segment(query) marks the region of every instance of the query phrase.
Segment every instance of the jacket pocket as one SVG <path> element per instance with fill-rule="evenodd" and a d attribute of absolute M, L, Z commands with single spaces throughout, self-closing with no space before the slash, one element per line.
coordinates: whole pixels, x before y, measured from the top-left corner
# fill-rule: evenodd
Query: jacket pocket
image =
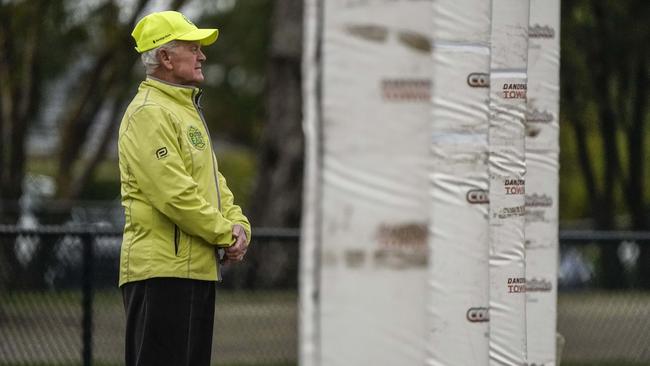
<path fill-rule="evenodd" d="M 177 225 L 174 225 L 174 246 L 175 254 L 177 257 L 179 253 L 180 235 L 180 231 Z"/>

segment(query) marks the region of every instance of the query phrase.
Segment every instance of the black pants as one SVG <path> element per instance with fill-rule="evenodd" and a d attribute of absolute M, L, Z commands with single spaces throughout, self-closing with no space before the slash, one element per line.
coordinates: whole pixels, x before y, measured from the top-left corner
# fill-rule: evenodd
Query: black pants
<path fill-rule="evenodd" d="M 215 304 L 215 282 L 173 278 L 154 278 L 125 284 L 122 288 L 126 317 L 125 364 L 129 366 L 210 366 Z"/>

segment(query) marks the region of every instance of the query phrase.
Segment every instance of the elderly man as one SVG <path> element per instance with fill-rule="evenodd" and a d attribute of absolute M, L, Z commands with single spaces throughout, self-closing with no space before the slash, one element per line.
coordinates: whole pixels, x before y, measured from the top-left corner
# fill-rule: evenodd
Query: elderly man
<path fill-rule="evenodd" d="M 218 29 L 199 29 L 180 12 L 166 11 L 149 14 L 138 22 L 132 34 L 146 70 L 147 78 L 140 85 L 122 120 L 119 133 L 119 160 L 122 199 L 126 220 L 121 251 L 119 281 L 122 290 L 126 314 L 126 341 L 125 354 L 127 366 L 210 366 L 215 300 L 215 281 L 220 280 L 219 263 L 242 261 L 251 235 L 249 222 L 235 202 L 233 196 L 218 168 L 209 133 L 200 104 L 201 90 L 197 87 L 203 82 L 202 63 L 207 59 L 200 48 L 214 43 L 218 36 Z"/>

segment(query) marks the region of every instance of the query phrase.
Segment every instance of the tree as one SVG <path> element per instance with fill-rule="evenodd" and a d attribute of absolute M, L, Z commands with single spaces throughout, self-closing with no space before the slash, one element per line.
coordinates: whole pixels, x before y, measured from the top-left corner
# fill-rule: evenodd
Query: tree
<path fill-rule="evenodd" d="M 300 226 L 304 145 L 302 129 L 302 101 L 301 68 L 302 46 L 302 0 L 274 0 L 269 2 L 268 10 L 262 13 L 271 22 L 266 27 L 259 25 L 265 34 L 270 34 L 263 65 L 266 73 L 266 86 L 264 92 L 264 116 L 258 145 L 257 170 L 252 200 L 248 211 L 252 224 L 256 227 L 296 227 Z M 235 286 L 295 285 L 296 276 L 288 276 L 289 271 L 284 270 L 297 260 L 297 256 L 281 243 L 269 242 L 251 252 L 246 264 L 230 269 L 235 272 L 233 277 L 243 281 Z"/>
<path fill-rule="evenodd" d="M 59 19 L 62 5 L 60 1 L 42 1 L 1 3 L 0 8 L 0 88 L 0 174 L 0 223 L 14 223 L 17 217 L 18 208 L 17 203 L 22 194 L 22 183 L 24 175 L 25 153 L 25 140 L 28 129 L 38 111 L 44 77 L 43 66 L 39 61 L 43 56 L 42 43 L 66 36 L 48 22 L 36 22 L 32 27 L 31 20 L 39 17 L 43 14 L 53 14 L 55 19 Z"/>
<path fill-rule="evenodd" d="M 134 84 L 133 67 L 137 60 L 130 33 L 149 0 L 137 0 L 130 18 L 125 22 L 119 22 L 120 8 L 114 0 L 105 1 L 80 24 L 66 27 L 72 17 L 68 0 L 36 0 L 29 1 L 2 2 L 0 6 L 0 139 L 0 223 L 15 224 L 20 216 L 18 202 L 22 195 L 26 159 L 25 142 L 29 128 L 37 118 L 44 100 L 43 90 L 48 83 L 54 81 L 68 70 L 83 70 L 79 62 L 89 62 L 90 66 L 80 73 L 66 93 L 67 108 L 58 124 L 61 128 L 61 138 L 57 176 L 57 196 L 67 201 L 77 199 L 98 163 L 103 159 L 109 142 L 121 118 L 120 114 Z M 57 243 L 55 239 L 51 245 L 39 245 L 28 264 L 23 266 L 18 262 L 13 244 L 0 247 L 0 265 L 3 269 L 0 283 L 12 283 L 6 276 L 20 276 L 28 279 L 29 285 L 40 286 L 43 280 L 42 275 L 51 263 Z M 99 113 L 106 107 L 109 111 L 109 127 L 105 130 L 100 143 L 88 159 L 82 159 L 81 154 L 91 126 L 97 122 Z M 179 9 L 187 0 L 173 0 L 170 9 Z M 21 276 L 33 272 L 37 276 Z"/>
<path fill-rule="evenodd" d="M 275 0 L 273 6 L 271 28 L 271 41 L 268 62 L 266 99 L 267 117 L 260 142 L 258 163 L 259 165 L 255 191 L 252 202 L 253 221 L 256 226 L 285 227 L 298 227 L 300 223 L 304 145 L 302 129 L 302 88 L 301 67 L 302 45 L 302 0 Z"/>
<path fill-rule="evenodd" d="M 646 44 L 650 36 L 650 28 L 632 19 L 646 19 L 650 14 L 650 8 L 645 0 L 618 1 L 610 0 L 562 1 L 562 48 L 561 78 L 562 86 L 561 108 L 563 120 L 570 126 L 575 137 L 580 167 L 589 199 L 591 216 L 594 220 L 595 228 L 605 230 L 618 229 L 615 219 L 616 214 L 628 212 L 631 218 L 630 230 L 648 230 L 648 198 L 646 182 L 647 175 L 646 128 L 649 119 L 648 102 L 648 82 L 650 67 L 649 53 Z M 603 284 L 607 288 L 620 288 L 624 270 L 618 258 L 616 247 L 610 246 L 602 249 L 600 260 Z M 639 263 L 640 277 L 644 287 L 650 288 L 650 248 L 643 246 Z M 595 141 L 601 148 L 592 148 Z"/>
<path fill-rule="evenodd" d="M 139 57 L 133 50 L 133 41 L 130 34 L 139 18 L 143 16 L 142 11 L 151 0 L 137 0 L 130 18 L 125 22 L 119 22 L 119 5 L 114 1 L 107 1 L 95 11 L 89 24 L 100 25 L 93 31 L 100 34 L 98 45 L 89 44 L 98 52 L 92 56 L 92 64 L 77 81 L 76 86 L 70 89 L 70 103 L 58 124 L 61 128 L 61 141 L 58 159 L 58 172 L 56 178 L 59 198 L 68 201 L 78 199 L 83 189 L 89 181 L 97 165 L 105 158 L 106 150 L 119 124 L 125 104 L 132 95 L 131 91 L 136 83 L 133 70 Z M 93 149 L 88 159 L 82 159 L 81 154 L 87 140 L 91 126 L 97 122 L 99 113 L 104 108 L 109 109 L 108 127 L 102 134 L 99 145 Z M 187 0 L 174 0 L 170 6 L 170 10 L 176 10 L 185 4 Z"/>
<path fill-rule="evenodd" d="M 62 65 L 69 56 L 50 51 L 49 45 L 58 43 L 62 40 L 78 40 L 81 33 L 77 27 L 65 28 L 59 26 L 65 13 L 62 1 L 37 0 L 20 2 L 3 2 L 0 7 L 0 85 L 0 224 L 15 224 L 20 214 L 18 203 L 21 196 L 26 160 L 25 141 L 28 129 L 38 115 L 44 83 L 50 80 L 62 72 Z M 3 244 L 0 250 L 0 286 L 11 283 L 11 276 L 15 276 L 21 270 L 13 245 Z M 39 269 L 48 261 L 51 251 L 34 254 L 32 263 Z M 41 62 L 46 55 L 50 57 L 48 63 Z M 33 22 L 42 17 L 43 22 Z"/>

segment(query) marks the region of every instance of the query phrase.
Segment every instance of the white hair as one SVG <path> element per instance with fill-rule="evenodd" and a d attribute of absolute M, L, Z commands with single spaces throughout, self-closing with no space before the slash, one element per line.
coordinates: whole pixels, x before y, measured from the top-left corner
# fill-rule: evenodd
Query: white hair
<path fill-rule="evenodd" d="M 157 56 L 160 50 L 167 50 L 172 49 L 180 45 L 179 41 L 173 40 L 158 47 L 144 52 L 141 55 L 141 60 L 145 68 L 145 73 L 150 76 L 158 67 L 160 64 L 159 60 Z"/>

